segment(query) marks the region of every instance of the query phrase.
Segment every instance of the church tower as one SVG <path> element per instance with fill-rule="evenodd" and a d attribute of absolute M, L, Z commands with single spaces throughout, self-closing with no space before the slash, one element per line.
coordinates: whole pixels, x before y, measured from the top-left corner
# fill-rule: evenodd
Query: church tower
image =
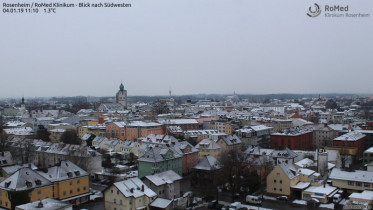
<path fill-rule="evenodd" d="M 127 90 L 124 90 L 124 85 L 121 83 L 119 87 L 119 90 L 116 95 L 116 103 L 118 103 L 123 104 L 121 105 L 125 107 L 123 108 L 127 108 Z"/>

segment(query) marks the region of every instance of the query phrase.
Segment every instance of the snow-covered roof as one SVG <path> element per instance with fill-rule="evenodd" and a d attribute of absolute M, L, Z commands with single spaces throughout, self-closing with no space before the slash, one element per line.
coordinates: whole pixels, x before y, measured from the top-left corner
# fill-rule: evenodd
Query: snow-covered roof
<path fill-rule="evenodd" d="M 17 135 L 21 136 L 26 135 L 31 135 L 33 133 L 33 129 L 30 127 L 19 127 L 15 128 L 11 128 L 3 129 L 4 132 L 8 135 Z"/>
<path fill-rule="evenodd" d="M 302 168 L 300 168 L 300 170 L 299 168 L 297 172 L 300 174 L 303 174 L 309 176 L 315 173 L 315 171 L 313 170 Z"/>
<path fill-rule="evenodd" d="M 298 176 L 297 171 L 292 163 L 287 163 L 283 162 L 278 165 L 281 168 L 285 174 L 289 179 L 293 179 L 294 177 Z"/>
<path fill-rule="evenodd" d="M 144 196 L 150 197 L 154 197 L 158 195 L 147 186 L 137 177 L 134 178 L 131 178 L 126 180 L 117 182 L 113 184 L 125 197 L 136 197 L 134 198 L 140 197 L 146 195 Z"/>
<path fill-rule="evenodd" d="M 172 124 L 176 125 L 189 124 L 198 124 L 198 121 L 195 119 L 168 119 L 166 120 L 160 120 L 159 123 L 164 124 L 170 125 Z"/>
<path fill-rule="evenodd" d="M 351 198 L 354 199 L 358 199 L 370 201 L 373 201 L 373 191 L 367 190 L 362 191 L 364 192 L 358 193 L 353 193 L 349 196 L 350 200 Z"/>
<path fill-rule="evenodd" d="M 305 168 L 310 167 L 314 165 L 314 161 L 308 158 L 305 158 L 295 163 L 295 165 L 296 165 L 301 168 Z"/>
<path fill-rule="evenodd" d="M 195 148 L 200 149 L 219 149 L 222 147 L 213 140 L 209 139 L 204 139 L 200 141 L 195 147 Z"/>
<path fill-rule="evenodd" d="M 194 169 L 205 170 L 216 170 L 222 168 L 222 167 L 218 160 L 214 157 L 209 155 L 210 156 L 205 156 L 197 165 L 193 167 Z"/>
<path fill-rule="evenodd" d="M 18 191 L 35 188 L 36 187 L 41 187 L 49 185 L 52 185 L 52 182 L 42 176 L 38 173 L 29 168 L 21 168 L 16 172 L 12 175 L 4 180 L 0 183 L 0 188 L 7 190 L 14 190 Z"/>
<path fill-rule="evenodd" d="M 324 185 L 316 186 L 311 186 L 304 190 L 304 192 L 309 192 L 323 194 L 327 196 L 338 190 L 336 187 L 331 186 L 327 184 L 326 183 L 324 187 Z"/>
<path fill-rule="evenodd" d="M 153 175 L 150 175 L 146 176 L 147 179 L 157 186 L 159 186 L 165 184 L 169 184 L 182 179 L 182 177 L 178 174 L 172 170 L 168 170 L 168 171 L 161 172 Z"/>
<path fill-rule="evenodd" d="M 61 161 L 61 164 L 58 166 L 54 166 L 46 169 L 46 171 L 39 171 L 40 176 L 41 175 L 52 182 L 70 179 L 78 177 L 87 176 L 88 174 L 87 172 L 76 165 L 70 161 Z"/>
<path fill-rule="evenodd" d="M 356 141 L 365 137 L 365 135 L 359 132 L 355 131 L 350 131 L 352 132 L 349 132 L 345 134 L 335 138 L 334 140 L 341 141 Z"/>
<path fill-rule="evenodd" d="M 291 188 L 298 189 L 303 189 L 307 188 L 310 184 L 310 182 L 298 182 L 296 185 L 292 186 L 291 187 Z"/>
<path fill-rule="evenodd" d="M 355 181 L 371 183 L 373 183 L 373 172 L 367 171 L 356 170 L 354 171 L 344 171 L 338 168 L 333 168 L 333 169 L 329 177 L 329 179 L 335 179 L 342 180 Z"/>
<path fill-rule="evenodd" d="M 172 203 L 172 200 L 167 199 L 163 198 L 158 198 L 154 200 L 150 205 L 150 206 L 158 208 L 165 209 Z"/>
<path fill-rule="evenodd" d="M 47 198 L 40 201 L 40 200 L 33 202 L 21 205 L 16 206 L 16 209 L 27 210 L 42 210 L 61 209 L 68 209 L 69 207 L 72 208 L 72 204 L 68 202 L 64 202 L 62 201 L 49 198 Z M 40 206 L 40 203 L 42 203 L 42 206 Z"/>

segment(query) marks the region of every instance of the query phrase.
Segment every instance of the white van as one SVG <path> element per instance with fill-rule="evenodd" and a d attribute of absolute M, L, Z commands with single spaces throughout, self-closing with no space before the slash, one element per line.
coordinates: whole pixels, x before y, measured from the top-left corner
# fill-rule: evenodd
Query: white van
<path fill-rule="evenodd" d="M 333 197 L 333 203 L 339 203 L 342 199 L 342 198 L 341 194 L 335 194 Z"/>
<path fill-rule="evenodd" d="M 261 198 L 257 196 L 247 195 L 246 198 L 246 203 L 260 205 L 262 204 L 262 200 Z"/>
<path fill-rule="evenodd" d="M 229 206 L 229 210 L 236 210 L 240 208 L 242 207 L 240 206 L 242 206 L 240 202 L 233 202 L 235 203 L 231 203 Z"/>

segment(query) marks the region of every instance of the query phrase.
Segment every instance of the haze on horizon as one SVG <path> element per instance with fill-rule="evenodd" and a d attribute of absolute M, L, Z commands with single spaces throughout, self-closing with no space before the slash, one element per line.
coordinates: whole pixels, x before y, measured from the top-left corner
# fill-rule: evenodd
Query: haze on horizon
<path fill-rule="evenodd" d="M 132 4 L 132 8 L 105 8 L 101 9 L 87 8 L 58 8 L 57 14 L 1 14 L 0 23 L 1 27 L 0 52 L 0 98 L 9 97 L 17 97 L 86 96 L 114 96 L 122 80 L 129 96 L 167 95 L 171 86 L 173 95 L 204 94 L 264 94 L 287 93 L 303 94 L 312 93 L 372 93 L 373 63 L 372 55 L 373 43 L 373 18 L 311 18 L 306 15 L 307 7 L 315 2 L 309 1 L 283 0 L 254 1 L 240 0 L 236 1 L 222 0 L 184 0 L 180 1 L 166 0 L 151 1 L 139 0 L 127 0 Z M 330 0 L 328 4 L 348 4 L 350 9 L 356 12 L 369 13 L 373 16 L 373 1 L 342 1 Z"/>

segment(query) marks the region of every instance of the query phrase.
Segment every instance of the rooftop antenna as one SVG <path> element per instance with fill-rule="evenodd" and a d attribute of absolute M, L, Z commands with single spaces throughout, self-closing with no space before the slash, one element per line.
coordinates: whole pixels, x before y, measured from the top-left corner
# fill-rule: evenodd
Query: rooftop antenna
<path fill-rule="evenodd" d="M 169 89 L 169 95 L 171 99 L 171 95 L 172 91 L 170 86 Z"/>

